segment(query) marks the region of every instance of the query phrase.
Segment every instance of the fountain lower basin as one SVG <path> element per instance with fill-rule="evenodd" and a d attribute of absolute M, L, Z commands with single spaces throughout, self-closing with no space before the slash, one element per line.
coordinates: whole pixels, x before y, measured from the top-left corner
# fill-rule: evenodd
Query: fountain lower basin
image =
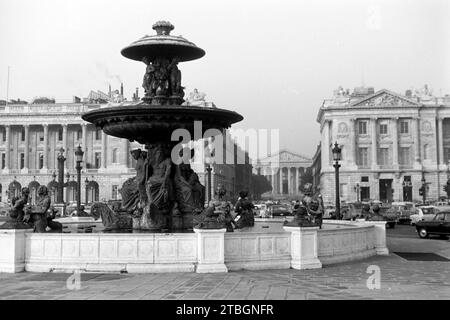
<path fill-rule="evenodd" d="M 325 222 L 322 229 L 314 228 L 283 228 L 282 223 L 262 221 L 257 221 L 254 227 L 226 234 L 225 229 L 217 230 L 194 230 L 194 232 L 172 233 L 104 233 L 100 232 L 86 233 L 32 233 L 32 230 L 0 230 L 0 272 L 18 272 L 22 271 L 39 272 L 117 272 L 140 273 L 169 272 L 225 272 L 229 270 L 240 270 L 285 269 L 289 268 L 302 269 L 315 268 L 342 262 L 360 260 L 378 254 L 387 254 L 385 226 L 384 222 L 373 221 L 369 222 L 331 221 Z M 13 249 L 16 255 L 10 255 Z"/>

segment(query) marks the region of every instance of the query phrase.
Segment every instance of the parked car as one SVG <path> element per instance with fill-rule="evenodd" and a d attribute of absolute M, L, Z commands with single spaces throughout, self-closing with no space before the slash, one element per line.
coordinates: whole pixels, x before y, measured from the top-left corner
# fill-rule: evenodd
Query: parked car
<path fill-rule="evenodd" d="M 336 210 L 334 205 L 326 205 L 324 210 L 324 214 L 323 219 L 331 219 L 334 215 L 335 210 Z"/>
<path fill-rule="evenodd" d="M 2 203 L 4 202 L 0 203 L 0 216 L 4 216 L 4 217 L 8 216 L 8 214 L 10 210 L 11 207 L 10 204 L 6 203 Z"/>
<path fill-rule="evenodd" d="M 255 205 L 254 215 L 259 217 L 261 218 L 266 217 L 267 213 L 267 206 L 264 204 L 260 203 Z"/>
<path fill-rule="evenodd" d="M 285 205 L 273 205 L 269 207 L 269 214 L 271 217 L 280 216 L 287 216 L 292 215 L 292 211 Z"/>
<path fill-rule="evenodd" d="M 391 206 L 390 211 L 394 211 L 397 215 L 398 216 L 397 223 L 401 224 L 405 223 L 409 224 L 411 220 L 410 215 L 415 213 L 415 204 L 411 202 L 393 202 Z"/>
<path fill-rule="evenodd" d="M 444 236 L 450 235 L 450 211 L 446 211 L 444 212 L 439 212 L 434 216 L 432 220 L 428 221 L 418 221 L 416 224 L 416 230 L 420 238 L 427 238 L 431 234 L 439 235 Z"/>
<path fill-rule="evenodd" d="M 381 206 L 380 209 L 380 213 L 384 218 L 386 221 L 386 226 L 390 228 L 394 228 L 398 221 L 398 216 L 396 212 L 389 209 L 391 208 L 387 206 Z"/>
<path fill-rule="evenodd" d="M 361 216 L 362 209 L 363 207 L 363 203 L 361 202 L 355 202 L 353 203 L 349 203 L 345 206 L 343 212 L 341 209 L 341 211 L 343 214 L 343 220 L 354 220 L 358 217 Z"/>
<path fill-rule="evenodd" d="M 415 209 L 415 213 L 411 215 L 410 216 L 411 222 L 410 220 L 411 225 L 415 225 L 418 222 L 423 220 L 425 221 L 429 221 L 433 219 L 436 213 L 440 211 L 438 207 L 432 206 L 422 206 Z"/>

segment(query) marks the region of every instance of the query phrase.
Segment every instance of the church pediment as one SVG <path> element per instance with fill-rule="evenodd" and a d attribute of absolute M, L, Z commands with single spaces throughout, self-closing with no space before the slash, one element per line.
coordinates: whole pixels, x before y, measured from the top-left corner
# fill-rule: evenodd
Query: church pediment
<path fill-rule="evenodd" d="M 419 103 L 390 91 L 386 90 L 382 90 L 364 99 L 359 101 L 352 104 L 352 106 L 367 107 L 387 107 L 385 108 L 394 107 L 401 107 L 422 106 Z"/>
<path fill-rule="evenodd" d="M 261 163 L 267 163 L 288 162 L 303 162 L 305 163 L 313 161 L 311 159 L 305 156 L 297 154 L 293 152 L 285 150 L 282 150 L 278 153 L 273 155 L 266 158 L 260 160 Z"/>

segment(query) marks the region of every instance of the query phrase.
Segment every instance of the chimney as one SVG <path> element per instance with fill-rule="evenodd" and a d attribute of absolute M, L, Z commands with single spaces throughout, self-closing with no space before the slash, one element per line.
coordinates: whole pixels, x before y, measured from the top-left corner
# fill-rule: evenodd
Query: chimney
<path fill-rule="evenodd" d="M 123 83 L 121 83 L 121 86 L 120 93 L 123 98 Z"/>
<path fill-rule="evenodd" d="M 412 97 L 412 91 L 410 90 L 406 90 L 405 92 L 405 96 L 408 97 Z"/>
<path fill-rule="evenodd" d="M 111 99 L 111 86 L 109 83 L 109 90 L 108 95 Z"/>

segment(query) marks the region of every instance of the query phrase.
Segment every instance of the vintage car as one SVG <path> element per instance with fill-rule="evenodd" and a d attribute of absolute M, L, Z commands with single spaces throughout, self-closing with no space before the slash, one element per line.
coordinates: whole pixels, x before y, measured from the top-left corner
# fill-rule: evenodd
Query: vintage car
<path fill-rule="evenodd" d="M 390 228 L 394 228 L 398 221 L 398 216 L 396 212 L 389 209 L 391 208 L 386 206 L 381 206 L 380 209 L 380 213 L 384 218 L 386 222 L 386 226 Z"/>
<path fill-rule="evenodd" d="M 331 219 L 334 214 L 335 210 L 335 206 L 333 205 L 326 205 L 324 210 L 324 214 L 323 219 Z"/>
<path fill-rule="evenodd" d="M 411 221 L 411 225 L 415 225 L 418 222 L 423 220 L 425 221 L 429 221 L 433 219 L 436 213 L 440 211 L 438 207 L 434 206 L 420 206 L 415 209 L 415 213 L 411 215 L 410 216 Z"/>
<path fill-rule="evenodd" d="M 416 226 L 416 230 L 420 238 L 427 238 L 430 234 L 439 235 L 443 237 L 450 235 L 450 211 L 443 212 L 439 212 L 434 216 L 432 220 L 428 221 L 418 221 L 415 226 Z"/>
<path fill-rule="evenodd" d="M 269 214 L 271 217 L 282 216 L 288 216 L 292 215 L 292 211 L 285 205 L 273 205 L 269 207 Z"/>
<path fill-rule="evenodd" d="M 268 209 L 266 205 L 266 204 L 261 203 L 259 204 L 255 204 L 254 215 L 260 217 L 260 218 L 264 218 L 268 217 Z"/>
<path fill-rule="evenodd" d="M 389 211 L 395 212 L 397 215 L 397 223 L 401 224 L 405 223 L 409 224 L 411 220 L 410 215 L 415 213 L 415 207 L 414 203 L 410 202 L 393 202 Z"/>

